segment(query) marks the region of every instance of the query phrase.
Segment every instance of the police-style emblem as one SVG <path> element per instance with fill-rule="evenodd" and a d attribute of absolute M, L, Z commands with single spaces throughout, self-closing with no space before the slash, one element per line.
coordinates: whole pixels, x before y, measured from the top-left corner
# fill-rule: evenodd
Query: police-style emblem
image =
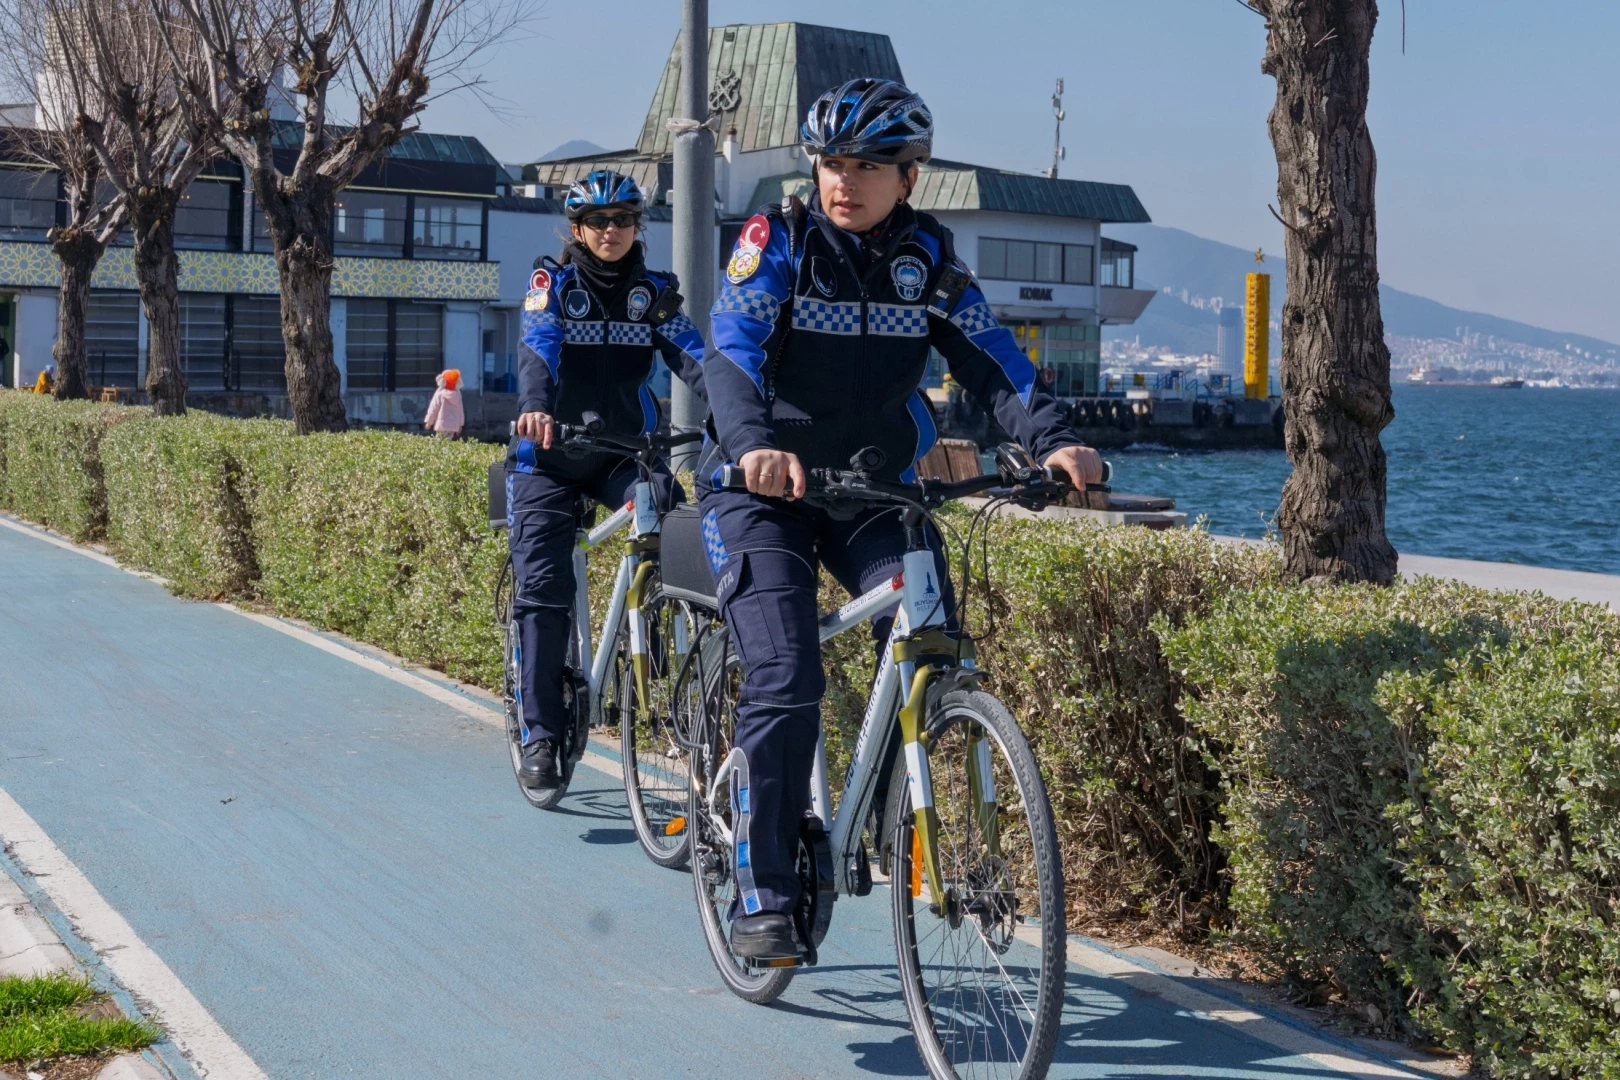
<path fill-rule="evenodd" d="M 543 312 L 549 304 L 549 290 L 544 288 L 536 288 L 529 291 L 526 295 L 524 303 L 524 310 L 532 312 Z"/>
<path fill-rule="evenodd" d="M 568 317 L 576 319 L 582 319 L 589 313 L 591 305 L 590 297 L 584 290 L 575 288 L 565 293 L 564 302 L 564 308 Z"/>
<path fill-rule="evenodd" d="M 923 294 L 926 284 L 927 271 L 922 262 L 914 256 L 907 255 L 896 259 L 891 265 L 891 277 L 897 292 L 902 299 L 909 302 L 918 300 Z"/>
<path fill-rule="evenodd" d="M 535 268 L 531 276 L 530 285 L 530 290 L 549 290 L 551 286 L 551 276 L 545 268 Z"/>
<path fill-rule="evenodd" d="M 652 294 L 646 286 L 637 285 L 628 292 L 626 301 L 627 313 L 630 320 L 639 321 L 650 307 L 652 300 Z"/>
<path fill-rule="evenodd" d="M 836 278 L 830 262 L 820 255 L 814 255 L 811 260 L 811 276 L 814 288 L 825 297 L 830 298 L 836 296 Z"/>
<path fill-rule="evenodd" d="M 763 249 L 770 240 L 770 223 L 764 215 L 755 215 L 744 224 L 737 243 L 727 267 L 727 279 L 734 284 L 741 284 L 753 276 L 759 268 Z"/>

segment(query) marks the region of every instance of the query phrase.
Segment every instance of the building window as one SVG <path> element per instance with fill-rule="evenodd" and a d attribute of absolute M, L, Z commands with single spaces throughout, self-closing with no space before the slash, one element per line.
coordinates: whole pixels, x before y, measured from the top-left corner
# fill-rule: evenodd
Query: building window
<path fill-rule="evenodd" d="M 1065 284 L 1086 285 L 1093 285 L 1093 247 L 1089 245 L 1064 245 L 1063 266 L 1063 280 Z"/>
<path fill-rule="evenodd" d="M 87 308 L 85 332 L 88 357 L 88 381 L 95 386 L 135 387 L 138 382 L 140 303 L 137 293 L 91 291 Z"/>
<path fill-rule="evenodd" d="M 178 298 L 181 360 L 189 389 L 200 391 L 216 391 L 226 389 L 225 370 L 226 345 L 228 338 L 227 304 L 225 295 L 181 293 Z"/>
<path fill-rule="evenodd" d="M 483 206 L 480 201 L 443 198 L 438 196 L 416 195 L 414 199 L 412 240 L 414 257 L 432 259 L 456 259 L 475 260 L 481 257 L 483 230 Z"/>
<path fill-rule="evenodd" d="M 1132 245 L 1104 238 L 1103 248 L 1100 262 L 1100 285 L 1108 287 L 1133 288 L 1134 256 L 1136 248 Z"/>
<path fill-rule="evenodd" d="M 443 305 L 396 301 L 394 305 L 394 353 L 393 390 L 433 388 L 437 374 L 443 370 Z"/>
<path fill-rule="evenodd" d="M 181 197 L 175 213 L 174 234 L 176 248 L 215 250 L 229 250 L 236 246 L 232 242 L 234 235 L 232 205 L 234 184 L 216 181 L 198 181 L 193 183 Z"/>
<path fill-rule="evenodd" d="M 437 374 L 443 370 L 443 310 L 442 305 L 371 299 L 352 299 L 347 302 L 346 354 L 347 384 L 351 391 L 379 391 L 433 388 Z"/>
<path fill-rule="evenodd" d="M 387 371 L 389 324 L 389 301 L 374 299 L 351 299 L 346 302 L 346 364 L 348 389 L 356 391 L 381 391 L 387 389 Z"/>
<path fill-rule="evenodd" d="M 1090 285 L 1093 279 L 1091 246 L 983 237 L 979 241 L 979 256 L 977 274 L 981 279 L 1067 284 Z"/>
<path fill-rule="evenodd" d="M 0 168 L 0 240 L 44 240 L 49 229 L 56 223 L 57 175 L 54 171 L 17 168 Z"/>
<path fill-rule="evenodd" d="M 334 205 L 334 253 L 339 256 L 361 256 L 399 258 L 405 255 L 405 231 L 407 199 L 405 195 L 379 192 L 346 190 L 338 195 Z"/>
<path fill-rule="evenodd" d="M 284 391 L 286 387 L 285 366 L 285 349 L 282 336 L 279 299 L 275 297 L 238 297 L 232 297 L 230 342 L 231 372 L 230 384 L 232 389 Z"/>

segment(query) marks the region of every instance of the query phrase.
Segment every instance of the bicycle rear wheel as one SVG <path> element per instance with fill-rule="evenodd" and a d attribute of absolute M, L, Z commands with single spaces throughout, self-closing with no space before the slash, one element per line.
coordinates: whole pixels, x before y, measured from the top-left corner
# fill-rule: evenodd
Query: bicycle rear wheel
<path fill-rule="evenodd" d="M 698 665 L 692 650 L 707 619 L 706 614 L 682 601 L 665 596 L 655 583 L 648 601 L 643 605 L 648 655 L 648 703 L 639 702 L 626 638 L 621 638 L 619 712 L 623 777 L 634 829 L 643 850 L 657 865 L 673 868 L 685 865 L 689 853 L 688 800 L 690 781 L 687 749 L 692 723 L 688 710 L 697 697 L 685 694 L 685 682 L 695 678 Z"/>
<path fill-rule="evenodd" d="M 927 762 L 938 821 L 939 885 L 929 881 L 908 793 L 894 827 L 891 888 L 893 917 L 904 1000 L 922 1056 L 934 1080 L 1034 1080 L 1045 1075 L 1055 1048 L 1062 1008 L 1066 941 L 1061 870 L 1047 792 L 1027 740 L 1006 708 L 988 692 L 955 690 L 938 694 L 927 712 Z"/>
<path fill-rule="evenodd" d="M 730 845 L 725 838 L 731 823 L 729 772 L 723 767 L 732 750 L 735 725 L 734 705 L 742 680 L 742 670 L 724 627 L 719 627 L 703 641 L 698 653 L 700 677 L 687 683 L 697 723 L 693 741 L 688 817 L 691 840 L 691 867 L 701 924 L 710 955 L 727 988 L 745 1000 L 763 1005 L 776 999 L 791 983 L 795 967 L 755 969 L 731 952 L 727 930 L 727 916 L 736 892 Z M 714 814 L 708 811 L 712 791 Z"/>

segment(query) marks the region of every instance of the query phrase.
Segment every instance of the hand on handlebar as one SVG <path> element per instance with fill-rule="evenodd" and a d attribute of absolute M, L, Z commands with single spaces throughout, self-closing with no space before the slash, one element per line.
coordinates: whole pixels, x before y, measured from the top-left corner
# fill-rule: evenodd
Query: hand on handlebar
<path fill-rule="evenodd" d="M 1103 461 L 1097 451 L 1089 447 L 1072 446 L 1059 449 L 1047 457 L 1042 464 L 1056 473 L 1060 472 L 1068 477 L 1069 481 L 1076 490 L 1085 491 L 1088 484 L 1104 483 L 1106 479 Z"/>
<path fill-rule="evenodd" d="M 536 411 L 525 413 L 519 416 L 516 427 L 518 435 L 539 443 L 543 449 L 548 450 L 552 447 L 554 429 L 555 425 L 552 417 L 545 413 Z"/>
<path fill-rule="evenodd" d="M 745 475 L 748 490 L 752 493 L 767 497 L 803 498 L 806 490 L 806 473 L 798 457 L 793 454 L 771 449 L 756 449 L 742 455 L 739 464 Z"/>

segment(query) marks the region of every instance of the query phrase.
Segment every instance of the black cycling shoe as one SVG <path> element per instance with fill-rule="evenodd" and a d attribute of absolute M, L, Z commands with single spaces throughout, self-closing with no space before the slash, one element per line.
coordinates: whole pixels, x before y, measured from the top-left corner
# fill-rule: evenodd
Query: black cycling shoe
<path fill-rule="evenodd" d="M 781 913 L 766 912 L 760 914 L 738 917 L 731 922 L 730 943 L 733 953 L 738 956 L 756 959 L 798 958 L 800 951 L 790 916 Z"/>
<path fill-rule="evenodd" d="M 526 788 L 533 790 L 555 789 L 561 785 L 561 773 L 559 763 L 558 741 L 553 739 L 540 739 L 523 748 L 519 773 L 520 783 Z"/>

